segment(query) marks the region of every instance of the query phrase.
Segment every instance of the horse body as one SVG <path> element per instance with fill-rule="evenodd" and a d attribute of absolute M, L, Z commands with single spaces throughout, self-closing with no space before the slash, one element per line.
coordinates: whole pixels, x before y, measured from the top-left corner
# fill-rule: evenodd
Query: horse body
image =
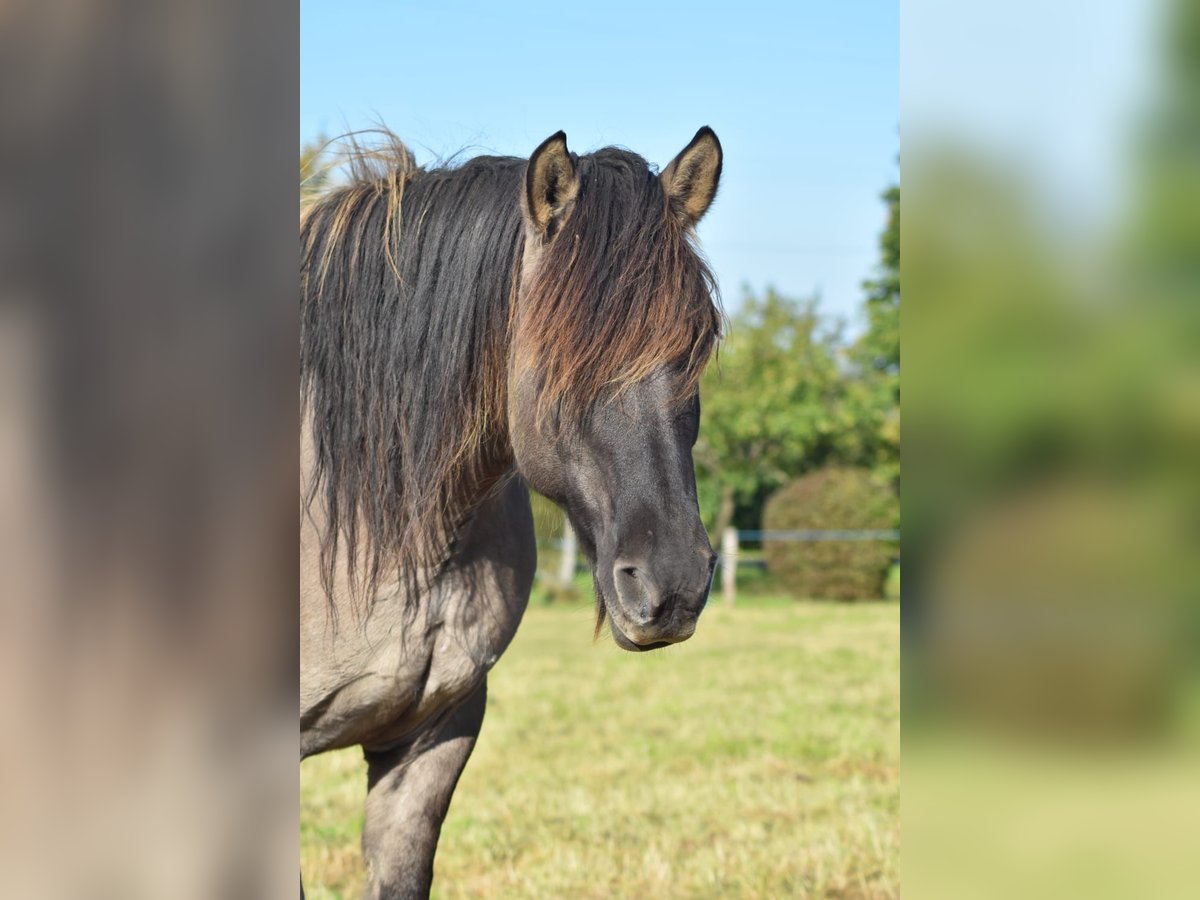
<path fill-rule="evenodd" d="M 606 616 L 618 646 L 640 652 L 689 638 L 706 601 L 715 559 L 698 516 L 691 452 L 700 421 L 696 382 L 720 332 L 711 279 L 692 245 L 692 227 L 713 200 L 721 167 L 720 145 L 704 128 L 660 176 L 635 154 L 609 149 L 582 158 L 568 152 L 561 132 L 544 142 L 529 160 L 482 157 L 455 168 L 420 171 L 398 141 L 382 169 L 364 169 L 302 216 L 301 651 L 301 757 L 361 744 L 369 766 L 363 841 L 369 897 L 427 897 L 441 822 L 483 722 L 487 673 L 510 643 L 526 607 L 537 560 L 527 483 L 565 508 L 591 564 L 597 593 L 597 633 Z"/>

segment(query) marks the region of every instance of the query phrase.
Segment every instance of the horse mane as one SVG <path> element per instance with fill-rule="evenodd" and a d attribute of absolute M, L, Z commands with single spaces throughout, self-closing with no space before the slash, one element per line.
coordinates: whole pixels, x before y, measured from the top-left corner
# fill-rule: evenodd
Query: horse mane
<path fill-rule="evenodd" d="M 460 164 L 421 169 L 403 143 L 386 131 L 382 149 L 349 148 L 347 179 L 304 206 L 301 216 L 301 399 L 316 455 L 305 508 L 321 499 L 324 515 L 320 562 L 323 585 L 331 598 L 339 553 L 344 553 L 352 594 L 370 602 L 385 577 L 438 572 L 451 555 L 455 533 L 484 496 L 514 470 L 506 414 L 509 365 L 537 374 L 545 402 L 571 415 L 666 364 L 680 368 L 684 392 L 693 390 L 720 334 L 721 319 L 713 279 L 686 231 L 670 213 L 659 179 L 640 156 L 611 147 L 576 159 L 582 188 L 563 231 L 542 248 L 541 263 L 516 302 L 525 232 L 519 200 L 527 159 L 481 156 Z"/>

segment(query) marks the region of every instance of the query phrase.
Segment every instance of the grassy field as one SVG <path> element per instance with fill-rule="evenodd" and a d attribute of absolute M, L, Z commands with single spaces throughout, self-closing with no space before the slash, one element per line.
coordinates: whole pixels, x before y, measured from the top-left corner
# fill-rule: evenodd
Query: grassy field
<path fill-rule="evenodd" d="M 444 828 L 436 864 L 434 897 L 890 897 L 899 895 L 899 609 L 895 603 L 840 605 L 765 599 L 728 609 L 714 599 L 691 642 L 646 655 L 624 654 L 605 638 L 593 645 L 591 605 L 531 607 L 517 637 L 490 677 L 488 711 L 479 743 L 460 783 Z M 301 770 L 301 850 L 306 892 L 311 899 L 359 896 L 363 877 L 358 845 L 365 785 L 361 756 L 350 750 L 308 760 Z"/>

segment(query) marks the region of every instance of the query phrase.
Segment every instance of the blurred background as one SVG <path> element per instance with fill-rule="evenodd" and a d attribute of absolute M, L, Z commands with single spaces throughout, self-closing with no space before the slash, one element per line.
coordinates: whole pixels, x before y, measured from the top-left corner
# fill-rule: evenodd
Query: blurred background
<path fill-rule="evenodd" d="M 1190 0 L 1160 2 L 957 4 L 919 1 L 905 4 L 902 32 L 905 341 L 904 886 L 917 897 L 1184 897 L 1195 893 L 1196 855 L 1200 683 L 1197 650 L 1200 391 L 1200 6 Z"/>
<path fill-rule="evenodd" d="M 896 896 L 899 891 L 899 130 L 898 7 L 893 1 L 826 4 L 611 3 L 596 6 L 391 3 L 333 4 L 304 1 L 301 10 L 301 200 L 337 183 L 341 133 L 384 125 L 399 135 L 426 166 L 485 153 L 524 156 L 560 128 L 577 154 L 618 143 L 663 168 L 705 123 L 718 133 L 726 156 L 718 198 L 697 231 L 716 275 L 728 317 L 727 339 L 702 380 L 702 424 L 695 455 L 701 512 L 722 560 L 709 608 L 693 641 L 637 659 L 592 636 L 593 600 L 589 572 L 559 509 L 535 496 L 540 563 L 533 599 L 517 637 L 490 677 L 488 719 L 450 810 L 436 864 L 437 896 Z M 301 848 L 306 890 L 311 897 L 354 897 L 363 879 L 358 844 L 365 779 L 360 753 L 348 752 L 308 760 L 302 768 Z"/>

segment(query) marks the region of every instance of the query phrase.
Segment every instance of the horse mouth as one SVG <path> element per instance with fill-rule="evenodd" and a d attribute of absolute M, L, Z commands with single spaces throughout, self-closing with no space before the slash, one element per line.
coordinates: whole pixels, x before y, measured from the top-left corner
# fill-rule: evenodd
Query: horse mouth
<path fill-rule="evenodd" d="M 610 617 L 609 622 L 612 635 L 618 646 L 625 650 L 633 652 L 645 652 L 670 646 L 672 642 L 663 640 L 640 644 L 632 640 L 620 630 L 615 621 Z"/>
<path fill-rule="evenodd" d="M 634 640 L 629 634 L 637 634 L 639 629 L 635 622 L 627 621 L 627 616 L 619 601 L 615 603 L 609 602 L 597 583 L 596 588 L 597 612 L 595 637 L 599 637 L 600 632 L 607 619 L 613 639 L 619 648 L 632 652 L 645 652 L 660 649 L 686 640 L 694 634 L 696 624 L 694 618 L 689 625 L 672 629 L 666 634 L 661 633 L 662 629 L 654 628 L 661 634 L 647 635 L 643 640 Z"/>
<path fill-rule="evenodd" d="M 597 634 L 607 611 L 607 618 L 614 641 L 620 648 L 632 652 L 645 652 L 660 649 L 686 640 L 691 637 L 695 630 L 695 625 L 680 630 L 678 634 L 655 636 L 647 640 L 634 640 L 628 633 L 634 629 L 623 628 L 619 621 L 624 618 L 623 611 L 614 609 L 601 601 L 599 612 L 600 619 L 597 623 Z"/>

